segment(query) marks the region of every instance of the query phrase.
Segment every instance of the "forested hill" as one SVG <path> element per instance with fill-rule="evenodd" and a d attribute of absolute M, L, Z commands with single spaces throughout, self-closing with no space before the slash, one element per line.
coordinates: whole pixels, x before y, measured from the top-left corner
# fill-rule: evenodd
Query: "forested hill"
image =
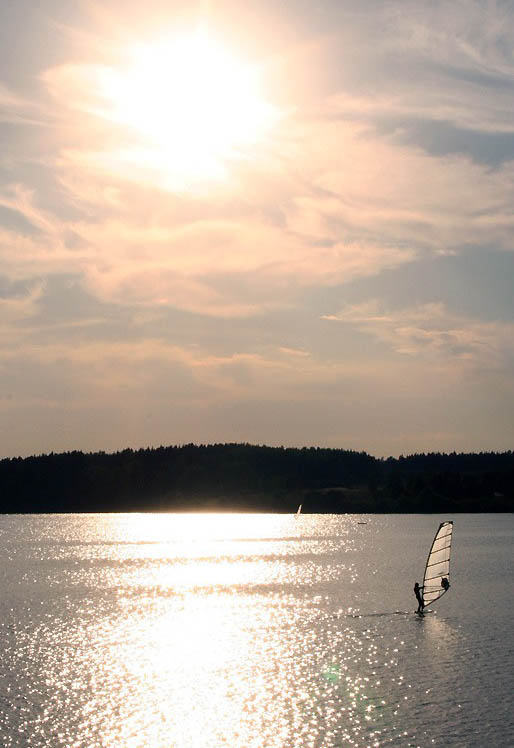
<path fill-rule="evenodd" d="M 514 452 L 467 454 L 420 454 L 397 458 L 377 459 L 363 452 L 320 448 L 276 448 L 243 444 L 190 445 L 123 451 L 112 454 L 73 452 L 0 460 L 0 512 L 74 512 L 167 510 L 184 511 L 205 510 L 293 512 L 301 502 L 304 512 L 477 512 L 512 511 L 514 504 Z"/>

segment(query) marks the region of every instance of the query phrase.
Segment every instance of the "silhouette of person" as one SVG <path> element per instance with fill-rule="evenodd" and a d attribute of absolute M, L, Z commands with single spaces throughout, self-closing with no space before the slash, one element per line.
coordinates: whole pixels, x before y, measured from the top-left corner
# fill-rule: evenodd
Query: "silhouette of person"
<path fill-rule="evenodd" d="M 448 579 L 445 577 L 444 576 L 441 580 L 441 586 L 446 592 L 449 588 L 450 586 Z"/>
<path fill-rule="evenodd" d="M 418 608 L 416 612 L 421 614 L 422 613 L 423 613 L 424 606 L 424 602 L 421 590 L 422 590 L 419 585 L 417 581 L 414 586 L 414 592 L 418 601 Z"/>

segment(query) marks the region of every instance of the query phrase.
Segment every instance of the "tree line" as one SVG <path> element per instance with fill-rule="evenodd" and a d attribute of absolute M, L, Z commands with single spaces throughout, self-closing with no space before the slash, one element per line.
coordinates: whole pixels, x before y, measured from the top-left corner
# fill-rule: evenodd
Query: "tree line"
<path fill-rule="evenodd" d="M 0 513 L 155 511 L 193 511 L 197 510 L 291 512 L 302 502 L 305 513 L 385 512 L 511 512 L 514 504 L 514 451 L 460 454 L 429 453 L 379 459 L 364 452 L 314 447 L 295 448 L 273 447 L 243 444 L 185 445 L 134 450 L 128 449 L 110 454 L 104 452 L 86 453 L 79 451 L 0 460 Z"/>

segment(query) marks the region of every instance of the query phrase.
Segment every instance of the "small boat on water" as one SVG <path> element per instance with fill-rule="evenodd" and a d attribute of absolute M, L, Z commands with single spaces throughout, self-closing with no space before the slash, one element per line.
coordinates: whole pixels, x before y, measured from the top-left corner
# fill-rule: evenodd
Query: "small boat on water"
<path fill-rule="evenodd" d="M 298 507 L 296 514 L 294 515 L 296 519 L 298 519 L 301 513 L 302 508 L 302 504 L 301 503 Z"/>

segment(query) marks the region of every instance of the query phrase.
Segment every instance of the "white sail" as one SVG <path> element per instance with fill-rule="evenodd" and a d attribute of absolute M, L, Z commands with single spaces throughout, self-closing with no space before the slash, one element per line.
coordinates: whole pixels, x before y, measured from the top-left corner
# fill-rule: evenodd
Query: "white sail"
<path fill-rule="evenodd" d="M 302 506 L 302 504 L 300 504 L 297 510 L 295 517 L 298 518 L 301 512 Z"/>
<path fill-rule="evenodd" d="M 427 607 L 441 597 L 449 589 L 450 567 L 450 557 L 453 527 L 453 521 L 448 521 L 440 524 L 431 547 L 426 564 L 423 585 L 423 596 L 425 607 Z"/>

